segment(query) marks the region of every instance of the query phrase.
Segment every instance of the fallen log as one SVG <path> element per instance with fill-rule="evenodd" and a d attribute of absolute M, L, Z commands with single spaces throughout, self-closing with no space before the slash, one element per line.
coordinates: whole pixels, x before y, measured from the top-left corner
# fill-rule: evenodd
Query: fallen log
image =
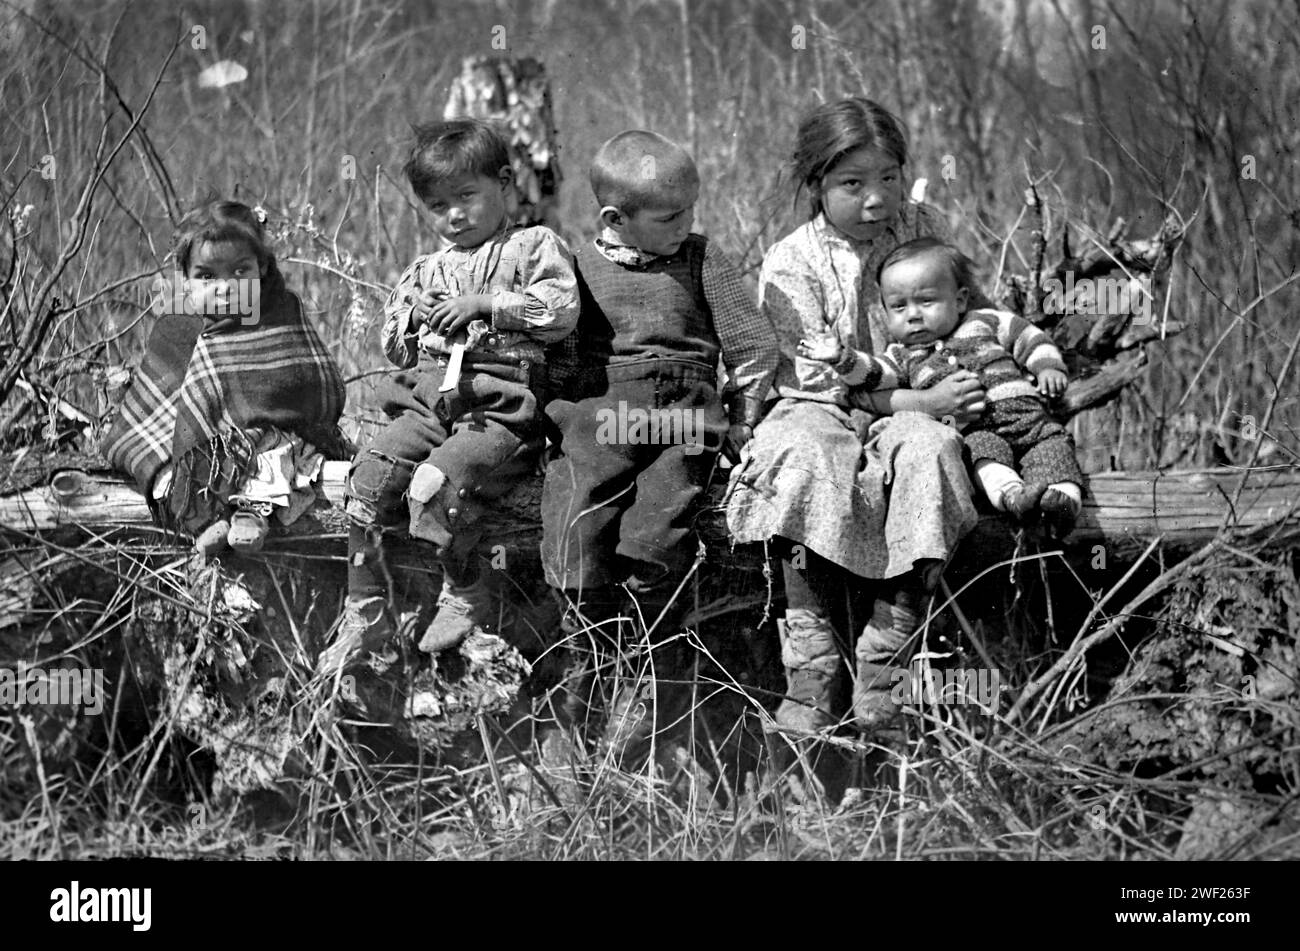
<path fill-rule="evenodd" d="M 1281 541 L 1300 533 L 1300 467 L 1275 467 L 1252 471 L 1234 512 L 1229 512 L 1230 499 L 1243 472 L 1230 468 L 1164 472 L 1106 472 L 1089 475 L 1080 522 L 1068 541 L 1072 545 L 1104 545 L 1113 552 L 1138 547 L 1159 535 L 1169 547 L 1184 548 L 1203 544 L 1226 526 L 1245 531 L 1276 527 Z M 152 521 L 143 497 L 127 479 L 102 467 L 53 468 L 43 482 L 0 496 L 0 527 L 39 533 L 66 526 L 97 528 L 144 526 Z M 526 482 L 500 502 L 489 529 L 488 544 L 499 540 L 513 548 L 536 545 L 539 524 L 536 503 L 539 493 L 538 481 Z M 314 542 L 337 536 L 340 545 L 345 532 L 341 507 L 348 462 L 329 462 L 325 467 L 321 488 L 331 507 L 321 509 L 311 524 Z M 701 521 L 706 544 L 713 548 L 729 545 L 719 517 Z M 1012 525 L 1000 515 L 988 514 L 982 533 L 1008 535 Z M 715 486 L 710 501 L 720 503 L 723 487 Z"/>

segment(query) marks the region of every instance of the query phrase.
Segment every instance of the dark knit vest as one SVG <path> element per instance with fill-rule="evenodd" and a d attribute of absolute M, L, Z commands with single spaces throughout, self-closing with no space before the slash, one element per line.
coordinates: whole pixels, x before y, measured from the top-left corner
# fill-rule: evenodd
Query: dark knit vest
<path fill-rule="evenodd" d="M 578 334 L 582 360 L 600 363 L 618 364 L 656 358 L 685 359 L 715 368 L 720 352 L 720 344 L 704 294 L 702 275 L 707 238 L 692 233 L 673 256 L 659 258 L 642 267 L 626 267 L 610 261 L 593 246 L 581 248 L 574 255 L 581 302 Z"/>

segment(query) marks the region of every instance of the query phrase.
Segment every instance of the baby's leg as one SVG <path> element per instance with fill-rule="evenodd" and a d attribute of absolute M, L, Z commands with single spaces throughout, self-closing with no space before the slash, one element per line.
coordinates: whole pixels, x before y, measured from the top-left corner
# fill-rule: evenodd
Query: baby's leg
<path fill-rule="evenodd" d="M 994 508 L 1021 517 L 1033 510 L 1042 492 L 1042 486 L 1026 488 L 1025 481 L 1015 467 L 1015 454 L 1012 446 L 1005 437 L 993 428 L 1003 422 L 999 409 L 1004 401 L 990 403 L 985 417 L 978 425 L 982 427 L 967 432 L 964 437 L 971 456 L 975 479 Z"/>
<path fill-rule="evenodd" d="M 1038 438 L 1022 453 L 1022 468 L 1026 477 L 1046 486 L 1039 507 L 1052 534 L 1061 539 L 1072 530 L 1082 507 L 1082 486 L 1083 476 L 1075 456 L 1073 440 L 1064 427 L 1045 416 L 1032 434 Z"/>

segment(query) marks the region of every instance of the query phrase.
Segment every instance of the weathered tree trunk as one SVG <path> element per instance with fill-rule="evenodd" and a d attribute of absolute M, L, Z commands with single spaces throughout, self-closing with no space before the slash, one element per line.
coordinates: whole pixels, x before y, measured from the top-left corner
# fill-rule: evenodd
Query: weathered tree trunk
<path fill-rule="evenodd" d="M 1300 468 L 1285 467 L 1252 471 L 1234 513 L 1229 514 L 1229 501 L 1243 473 L 1230 469 L 1154 473 L 1112 472 L 1090 475 L 1081 519 L 1069 542 L 1075 545 L 1104 544 L 1110 551 L 1132 549 L 1159 535 L 1171 547 L 1186 548 L 1205 543 L 1225 526 L 1248 530 L 1276 527 L 1280 540 L 1292 538 L 1300 526 Z M 101 467 L 52 469 L 44 482 L 0 497 L 0 527 L 37 532 L 75 524 L 100 529 L 111 526 L 138 527 L 152 524 L 147 504 L 131 483 Z M 524 483 L 502 502 L 491 517 L 487 546 L 503 542 L 512 551 L 537 546 L 540 521 L 536 503 L 540 495 L 540 479 Z M 341 507 L 348 462 L 327 462 L 321 487 L 325 501 L 310 520 L 282 536 L 290 546 L 295 535 L 311 534 L 315 545 L 321 544 L 322 534 L 341 554 L 345 537 Z M 730 547 L 723 527 L 717 518 L 701 522 L 706 544 L 712 549 Z M 1002 516 L 988 515 L 983 532 L 1008 535 L 1012 524 Z M 723 487 L 714 487 L 710 501 L 720 502 Z"/>

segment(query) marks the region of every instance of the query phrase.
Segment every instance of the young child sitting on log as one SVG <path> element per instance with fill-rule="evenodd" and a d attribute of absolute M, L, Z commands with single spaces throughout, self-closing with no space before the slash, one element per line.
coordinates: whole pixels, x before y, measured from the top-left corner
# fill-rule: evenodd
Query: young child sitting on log
<path fill-rule="evenodd" d="M 490 124 L 479 120 L 457 119 L 417 127 L 415 144 L 403 171 L 447 247 L 416 259 L 404 272 L 385 306 L 384 347 L 391 362 L 404 369 L 382 383 L 379 396 L 389 424 L 355 457 L 348 481 L 346 509 L 350 520 L 347 602 L 335 644 L 321 656 L 321 669 L 336 669 L 361 649 L 376 650 L 397 628 L 390 614 L 383 551 L 383 534 L 402 528 L 435 545 L 444 575 L 436 613 L 418 645 L 431 653 L 457 644 L 476 629 L 492 627 L 490 592 L 471 555 L 480 535 L 474 526 L 488 502 L 499 497 L 536 465 L 545 441 L 538 395 L 545 380 L 544 346 L 567 336 L 577 321 L 579 302 L 569 251 L 559 236 L 544 226 L 514 228 L 509 206 L 514 186 L 507 143 Z"/>
<path fill-rule="evenodd" d="M 974 286 L 970 262 L 958 249 L 928 236 L 900 245 L 882 260 L 877 275 L 889 335 L 895 342 L 880 356 L 844 347 L 833 334 L 799 343 L 801 355 L 831 363 L 844 382 L 865 392 L 903 387 L 924 390 L 964 368 L 977 374 L 987 393 L 988 407 L 984 416 L 963 431 L 976 479 L 993 507 L 1025 520 L 1039 514 L 1051 534 L 1062 538 L 1072 530 L 1081 507 L 1081 475 L 1070 434 L 1047 413 L 1043 397 L 1059 398 L 1067 384 L 1066 367 L 1059 351 L 1043 331 L 1013 313 L 989 309 L 968 309 Z M 1026 371 L 1038 379 L 1036 390 Z"/>
<path fill-rule="evenodd" d="M 144 357 L 101 447 L 108 461 L 134 476 L 159 519 L 197 535 L 196 549 L 209 556 L 229 545 L 240 551 L 257 551 L 267 534 L 271 515 L 288 525 L 316 501 L 315 483 L 325 458 L 345 458 L 351 451 L 337 426 L 344 404 L 344 386 L 336 365 L 304 314 L 299 298 L 287 290 L 265 236 L 262 217 L 241 202 L 212 201 L 193 210 L 180 222 L 172 253 L 177 272 L 176 281 L 154 300 L 160 315 L 147 340 Z"/>
<path fill-rule="evenodd" d="M 544 486 L 542 559 L 548 583 L 564 594 L 566 633 L 585 639 L 625 609 L 664 639 L 671 635 L 686 598 L 676 592 L 696 556 L 692 528 L 693 506 L 705 488 L 720 448 L 735 455 L 749 439 L 762 410 L 776 366 L 775 336 L 741 285 L 737 270 L 716 246 L 691 230 L 700 184 L 695 163 L 681 147 L 650 131 L 625 131 L 603 143 L 590 169 L 602 230 L 593 245 L 574 252 L 583 307 L 578 331 L 564 343 L 577 355 L 553 364 L 557 397 L 546 410 L 562 432 L 561 452 L 548 464 Z M 574 720 L 584 715 L 597 661 L 592 655 L 587 671 L 576 676 L 562 717 Z M 655 664 L 655 680 L 663 683 L 683 674 L 668 657 Z M 717 390 L 720 354 L 731 378 L 726 412 Z"/>

